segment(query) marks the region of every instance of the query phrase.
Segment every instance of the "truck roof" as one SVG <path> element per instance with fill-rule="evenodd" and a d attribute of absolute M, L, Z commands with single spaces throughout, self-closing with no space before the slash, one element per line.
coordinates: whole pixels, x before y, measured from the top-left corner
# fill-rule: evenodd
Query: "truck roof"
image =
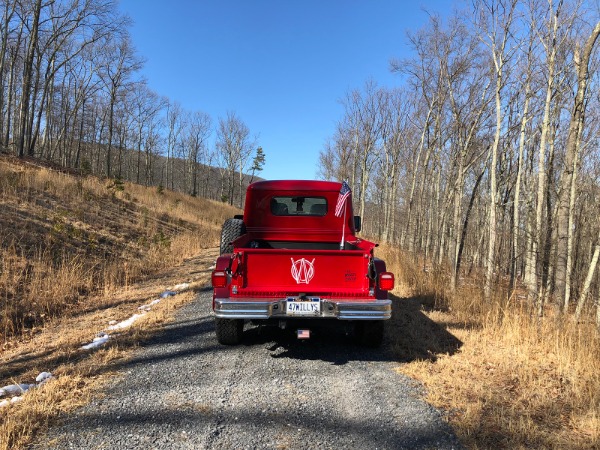
<path fill-rule="evenodd" d="M 335 191 L 339 192 L 341 188 L 341 183 L 329 181 L 309 180 L 271 180 L 267 181 L 262 181 L 253 183 L 248 186 L 248 191 L 268 190 L 269 191 L 284 191 L 288 190 L 293 191 L 301 190 L 320 191 Z"/>

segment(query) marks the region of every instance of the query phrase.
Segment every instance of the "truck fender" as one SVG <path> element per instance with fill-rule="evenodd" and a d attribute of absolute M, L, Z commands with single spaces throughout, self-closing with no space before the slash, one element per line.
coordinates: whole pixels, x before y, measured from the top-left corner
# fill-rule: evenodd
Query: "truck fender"
<path fill-rule="evenodd" d="M 230 267 L 232 256 L 231 254 L 224 254 L 226 255 L 219 256 L 216 261 L 214 271 L 228 271 Z M 214 308 L 214 302 L 215 298 L 229 298 L 229 285 L 221 288 L 213 288 L 213 310 Z"/>

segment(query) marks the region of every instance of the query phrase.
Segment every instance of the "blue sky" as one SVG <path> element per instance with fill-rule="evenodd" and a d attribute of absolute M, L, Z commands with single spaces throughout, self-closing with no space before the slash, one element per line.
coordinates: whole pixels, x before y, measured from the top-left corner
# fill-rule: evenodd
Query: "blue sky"
<path fill-rule="evenodd" d="M 142 73 L 153 90 L 192 111 L 200 110 L 210 114 L 215 123 L 229 111 L 234 111 L 257 137 L 266 154 L 266 165 L 260 176 L 267 179 L 311 179 L 316 177 L 319 154 L 328 138 L 332 136 L 343 111 L 340 100 L 348 90 L 361 87 L 369 78 L 384 86 L 400 85 L 399 76 L 389 72 L 389 59 L 411 56 L 406 34 L 408 30 L 416 30 L 427 22 L 427 11 L 447 16 L 455 2 L 450 0 L 363 0 L 304 0 L 300 1 L 250 0 L 121 0 L 120 9 L 134 20 L 130 30 L 134 45 L 146 62 Z"/>

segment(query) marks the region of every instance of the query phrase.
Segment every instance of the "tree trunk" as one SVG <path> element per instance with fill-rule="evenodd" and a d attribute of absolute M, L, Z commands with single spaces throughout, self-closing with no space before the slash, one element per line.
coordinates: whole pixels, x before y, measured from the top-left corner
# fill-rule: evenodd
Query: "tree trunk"
<path fill-rule="evenodd" d="M 25 148 L 28 120 L 30 112 L 29 109 L 32 84 L 33 68 L 33 64 L 35 56 L 35 50 L 37 46 L 40 14 L 41 12 L 42 0 L 36 0 L 33 6 L 33 13 L 29 43 L 26 56 L 24 63 L 23 79 L 22 86 L 19 125 L 20 127 L 17 146 L 18 154 L 21 158 L 25 156 Z"/>
<path fill-rule="evenodd" d="M 0 29 L 2 35 L 0 47 L 0 146 L 7 145 L 9 142 L 3 142 L 4 137 L 5 121 L 2 112 L 5 106 L 4 101 L 4 82 L 6 58 L 8 54 L 9 26 L 15 10 L 16 1 L 11 2 L 5 1 L 4 4 L 3 19 L 3 23 Z M 8 105 L 7 110 L 11 106 Z"/>
<path fill-rule="evenodd" d="M 528 114 L 531 97 L 530 92 L 530 78 L 528 76 L 525 89 L 525 99 L 521 121 L 520 135 L 519 140 L 519 152 L 514 199 L 513 214 L 512 246 L 513 254 L 510 271 L 510 291 L 514 290 L 516 285 L 517 264 L 519 251 L 519 235 L 520 213 L 520 199 L 521 181 L 523 169 L 524 151 L 526 138 L 525 131 L 529 118 Z"/>
<path fill-rule="evenodd" d="M 467 210 L 465 216 L 460 237 L 456 260 L 455 279 L 453 283 L 456 287 L 458 275 L 460 271 L 463 251 L 467 233 L 469 220 L 473 206 L 475 201 L 477 190 L 485 172 L 485 170 L 483 170 L 478 177 L 472 191 L 471 196 Z"/>
<path fill-rule="evenodd" d="M 586 299 L 590 288 L 591 284 L 597 265 L 598 260 L 600 253 L 600 233 L 598 237 L 599 240 L 595 246 L 593 255 L 591 260 L 586 278 L 581 292 L 578 301 L 575 313 L 576 320 L 579 320 Z"/>
<path fill-rule="evenodd" d="M 575 167 L 575 162 L 579 150 L 580 134 L 583 128 L 585 113 L 585 99 L 589 76 L 589 61 L 596 41 L 600 33 L 600 22 L 598 22 L 586 42 L 579 62 L 578 73 L 578 85 L 570 122 L 563 174 L 559 191 L 558 232 L 556 277 L 556 296 L 563 304 L 566 296 L 566 290 L 568 250 L 568 232 L 571 195 L 571 188 Z"/>
<path fill-rule="evenodd" d="M 495 265 L 496 226 L 496 194 L 497 188 L 496 173 L 497 159 L 502 121 L 501 100 L 500 95 L 502 80 L 502 59 L 497 68 L 497 76 L 495 93 L 496 103 L 496 127 L 494 141 L 491 150 L 491 161 L 489 173 L 490 175 L 490 200 L 489 204 L 490 208 L 489 215 L 488 252 L 486 262 L 486 275 L 484 289 L 484 296 L 486 301 L 491 300 L 492 282 Z"/>

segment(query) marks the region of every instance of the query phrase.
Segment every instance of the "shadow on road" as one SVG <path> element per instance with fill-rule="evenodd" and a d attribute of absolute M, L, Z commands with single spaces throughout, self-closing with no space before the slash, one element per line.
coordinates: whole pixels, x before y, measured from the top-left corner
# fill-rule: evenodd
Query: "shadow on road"
<path fill-rule="evenodd" d="M 263 346 L 272 358 L 287 358 L 299 360 L 321 360 L 334 365 L 343 365 L 351 361 L 375 361 L 408 362 L 416 360 L 426 360 L 435 361 L 440 354 L 454 354 L 463 343 L 448 331 L 444 324 L 435 323 L 422 312 L 430 306 L 418 298 L 400 298 L 392 296 L 393 308 L 392 318 L 386 321 L 384 343 L 380 348 L 368 348 L 355 343 L 350 323 L 343 321 L 317 321 L 317 327 L 311 327 L 311 339 L 298 341 L 295 334 L 297 328 L 290 320 L 291 328 L 284 330 L 274 327 L 246 325 L 242 346 L 252 347 Z M 192 317 L 183 315 L 177 320 L 164 326 L 162 330 L 138 344 L 139 335 L 124 335 L 108 344 L 123 347 L 139 345 L 144 348 L 155 348 L 155 351 L 137 353 L 126 359 L 115 361 L 108 366 L 98 366 L 94 372 L 98 374 L 103 372 L 133 365 L 144 364 L 187 357 L 202 353 L 225 351 L 236 351 L 234 347 L 217 344 L 212 314 L 206 313 Z M 25 355 L 5 363 L 0 369 L 0 379 L 14 378 L 28 371 L 35 360 L 44 361 L 46 367 L 54 367 L 69 362 L 74 362 L 87 358 L 87 353 L 63 353 L 55 354 L 51 349 L 30 355 Z M 199 294 L 197 302 L 207 302 L 208 293 L 204 288 Z"/>
<path fill-rule="evenodd" d="M 424 360 L 435 361 L 438 355 L 448 354 L 453 355 L 462 346 L 462 342 L 446 329 L 446 324 L 438 323 L 430 319 L 423 311 L 433 309 L 428 298 L 411 297 L 407 298 L 402 298 L 391 296 L 393 303 L 392 318 L 386 324 L 386 333 L 391 352 L 397 361 L 408 362 L 416 360 Z"/>
<path fill-rule="evenodd" d="M 303 360 L 323 360 L 335 365 L 342 365 L 353 360 L 409 362 L 416 360 L 426 360 L 435 361 L 440 354 L 453 354 L 461 347 L 462 342 L 447 330 L 445 326 L 437 323 L 426 316 L 422 310 L 429 308 L 418 298 L 400 298 L 392 295 L 393 309 L 392 318 L 386 322 L 384 344 L 379 348 L 367 348 L 354 342 L 351 328 L 347 322 L 335 321 L 311 329 L 311 340 L 298 340 L 295 335 L 296 328 L 290 320 L 293 329 L 283 330 L 273 327 L 248 327 L 244 334 L 244 345 L 251 346 L 271 344 L 268 348 L 273 358 L 287 358 Z"/>

